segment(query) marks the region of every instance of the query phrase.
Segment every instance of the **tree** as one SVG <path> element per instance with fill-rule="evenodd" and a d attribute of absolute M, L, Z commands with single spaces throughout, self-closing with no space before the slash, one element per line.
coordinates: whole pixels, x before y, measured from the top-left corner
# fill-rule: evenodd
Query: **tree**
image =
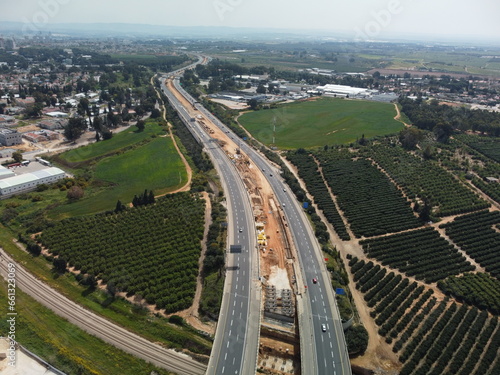
<path fill-rule="evenodd" d="M 453 127 L 448 123 L 439 122 L 434 128 L 433 131 L 436 137 L 436 140 L 441 143 L 447 143 L 449 138 L 453 133 Z"/>
<path fill-rule="evenodd" d="M 94 119 L 93 123 L 93 127 L 97 132 L 101 131 L 102 125 L 103 127 L 103 122 L 101 118 L 99 116 L 95 116 Z"/>
<path fill-rule="evenodd" d="M 59 257 L 55 258 L 54 257 L 53 264 L 54 268 L 57 272 L 64 273 L 66 272 L 67 263 L 63 258 Z"/>
<path fill-rule="evenodd" d="M 125 207 L 120 200 L 118 200 L 116 205 L 115 212 L 116 213 L 120 212 L 125 210 Z"/>
<path fill-rule="evenodd" d="M 260 84 L 259 85 L 256 90 L 257 93 L 261 94 L 265 94 L 266 92 L 266 87 L 265 89 L 264 85 Z"/>
<path fill-rule="evenodd" d="M 118 291 L 118 289 L 115 284 L 111 279 L 107 284 L 106 287 L 107 292 L 112 296 L 110 297 L 115 297 L 115 295 Z"/>
<path fill-rule="evenodd" d="M 84 196 L 84 192 L 82 188 L 80 186 L 76 185 L 74 185 L 68 190 L 67 194 L 67 198 L 72 201 L 75 201 L 80 199 Z"/>
<path fill-rule="evenodd" d="M 414 149 L 418 143 L 423 137 L 423 132 L 417 128 L 411 127 L 410 128 L 406 128 L 402 130 L 399 134 L 399 139 L 404 149 L 410 150 Z"/>
<path fill-rule="evenodd" d="M 419 215 L 419 219 L 423 222 L 427 222 L 430 220 L 430 216 L 432 209 L 432 208 L 427 200 L 425 198 L 423 207 L 421 207 Z"/>
<path fill-rule="evenodd" d="M 155 108 L 155 109 L 152 110 L 151 115 L 150 117 L 154 119 L 155 118 L 160 118 L 161 116 L 161 111 Z"/>
<path fill-rule="evenodd" d="M 34 256 L 38 256 L 41 254 L 42 248 L 37 244 L 33 242 L 30 242 L 27 246 L 27 250 Z"/>
<path fill-rule="evenodd" d="M 423 158 L 426 160 L 432 159 L 434 152 L 434 151 L 431 145 L 428 145 L 424 148 L 423 153 Z"/>
<path fill-rule="evenodd" d="M 247 103 L 250 107 L 250 109 L 255 110 L 259 109 L 258 108 L 258 101 L 255 99 L 254 98 L 250 99 Z"/>
<path fill-rule="evenodd" d="M 85 132 L 86 126 L 85 120 L 83 118 L 77 117 L 79 118 L 73 118 L 69 119 L 68 123 L 64 129 L 64 136 L 70 141 L 74 142 Z"/>
<path fill-rule="evenodd" d="M 112 138 L 113 134 L 109 129 L 105 128 L 102 131 L 102 136 L 103 140 L 108 140 Z"/>
<path fill-rule="evenodd" d="M 365 146 L 367 143 L 367 141 L 364 134 L 362 134 L 362 137 L 358 140 L 358 144 L 362 146 Z"/>
<path fill-rule="evenodd" d="M 155 197 L 153 191 L 151 190 L 149 194 L 148 200 L 148 204 L 154 204 L 155 202 Z"/>
<path fill-rule="evenodd" d="M 139 120 L 136 125 L 136 126 L 138 130 L 138 132 L 140 132 L 144 131 L 145 127 L 145 122 L 143 120 Z"/>
<path fill-rule="evenodd" d="M 345 335 L 349 353 L 361 355 L 366 351 L 368 344 L 368 333 L 364 326 L 360 325 L 354 325 L 348 328 Z"/>
<path fill-rule="evenodd" d="M 12 154 L 12 157 L 16 163 L 21 163 L 23 160 L 23 156 L 21 151 L 17 151 Z"/>
<path fill-rule="evenodd" d="M 26 115 L 31 118 L 36 118 L 41 116 L 42 115 L 42 111 L 44 107 L 43 103 L 34 103 L 34 104 L 27 107 L 26 111 Z"/>

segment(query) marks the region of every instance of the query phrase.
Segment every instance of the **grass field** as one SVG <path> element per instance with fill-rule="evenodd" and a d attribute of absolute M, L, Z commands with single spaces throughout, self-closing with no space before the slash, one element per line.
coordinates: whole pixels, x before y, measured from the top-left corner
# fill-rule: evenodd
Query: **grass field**
<path fill-rule="evenodd" d="M 144 140 L 154 135 L 158 135 L 165 132 L 163 129 L 155 123 L 149 123 L 142 132 L 137 133 L 137 128 L 133 126 L 122 132 L 115 134 L 111 140 L 107 141 L 102 141 L 68 151 L 61 155 L 61 159 L 62 159 L 70 163 L 76 163 L 85 161 L 108 154 L 108 153 L 122 149 Z"/>
<path fill-rule="evenodd" d="M 145 189 L 153 190 L 156 195 L 177 189 L 185 184 L 187 180 L 187 173 L 170 137 L 159 137 L 146 144 L 125 153 L 102 159 L 95 167 L 95 178 L 111 185 L 108 189 L 102 190 L 93 195 L 83 199 L 77 202 L 60 206 L 51 211 L 51 217 L 59 219 L 71 216 L 95 213 L 101 211 L 114 209 L 117 200 L 121 200 L 124 204 L 132 201 L 134 195 L 142 193 Z"/>
<path fill-rule="evenodd" d="M 273 144 L 273 129 L 276 125 L 276 146 L 281 149 L 308 148 L 336 144 L 349 144 L 364 135 L 368 138 L 378 135 L 382 135 L 394 133 L 402 129 L 403 125 L 394 119 L 396 112 L 393 104 L 367 101 L 326 98 L 321 98 L 313 101 L 299 102 L 279 106 L 276 110 L 263 110 L 246 113 L 239 118 L 239 122 L 256 138 L 265 144 L 269 145 Z"/>

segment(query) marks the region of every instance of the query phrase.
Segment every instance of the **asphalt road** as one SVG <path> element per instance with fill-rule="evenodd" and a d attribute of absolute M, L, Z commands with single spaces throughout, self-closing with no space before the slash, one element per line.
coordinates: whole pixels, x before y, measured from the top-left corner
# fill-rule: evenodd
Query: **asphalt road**
<path fill-rule="evenodd" d="M 183 354 L 164 348 L 145 339 L 89 311 L 65 297 L 33 276 L 16 263 L 15 279 L 17 287 L 54 312 L 89 333 L 122 350 L 147 361 L 157 366 L 182 375 L 205 374 L 206 366 Z M 15 262 L 0 248 L 0 274 L 7 279 L 7 264 Z"/>
<path fill-rule="evenodd" d="M 226 279 L 223 300 L 216 335 L 208 368 L 207 373 L 220 375 L 231 374 L 255 374 L 256 368 L 260 320 L 260 289 L 257 283 L 258 273 L 256 250 L 256 235 L 249 198 L 238 172 L 224 152 L 205 132 L 196 122 L 190 121 L 191 117 L 184 107 L 168 90 L 166 86 L 162 83 L 162 89 L 191 132 L 204 147 L 205 151 L 210 155 L 223 184 L 226 195 L 229 220 L 229 245 L 241 245 L 241 252 L 229 253 L 226 258 Z M 194 98 L 189 101 L 194 104 Z"/>
<path fill-rule="evenodd" d="M 258 167 L 263 170 L 288 221 L 298 253 L 303 277 L 303 283 L 306 287 L 302 296 L 303 315 L 299 317 L 301 340 L 301 349 L 302 369 L 308 374 L 332 375 L 343 374 L 351 374 L 351 370 L 340 316 L 334 294 L 319 245 L 306 215 L 289 189 L 280 176 L 280 170 L 275 167 L 259 153 L 244 142 L 241 142 L 241 148 Z M 197 108 L 215 124 L 224 131 L 229 133 L 236 139 L 236 135 L 209 112 L 198 104 Z M 326 325 L 326 332 L 322 332 L 322 324 Z M 312 282 L 313 278 L 318 280 L 317 285 Z"/>

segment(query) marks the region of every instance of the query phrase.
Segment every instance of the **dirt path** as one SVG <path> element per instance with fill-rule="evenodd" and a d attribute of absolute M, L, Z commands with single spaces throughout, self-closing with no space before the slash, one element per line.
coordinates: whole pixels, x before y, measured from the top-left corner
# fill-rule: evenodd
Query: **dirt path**
<path fill-rule="evenodd" d="M 206 240 L 210 224 L 211 224 L 211 203 L 209 195 L 206 191 L 201 194 L 206 202 L 205 215 L 204 242 L 202 248 L 202 252 L 199 261 L 199 269 L 197 279 L 197 284 L 195 294 L 192 305 L 187 309 L 174 314 L 184 318 L 188 324 L 199 330 L 206 332 L 210 334 L 215 334 L 215 325 L 213 324 L 202 322 L 199 318 L 199 307 L 203 285 L 202 270 L 206 252 Z"/>
<path fill-rule="evenodd" d="M 186 169 L 188 179 L 185 185 L 173 191 L 171 191 L 167 194 L 171 194 L 179 192 L 188 191 L 190 190 L 192 179 L 192 170 L 184 155 L 179 148 L 175 138 L 172 131 L 172 124 L 167 121 L 166 116 L 166 109 L 164 105 L 162 105 L 162 113 L 163 119 L 167 122 L 169 135 Z M 159 92 L 154 85 L 153 78 L 152 76 L 151 82 L 156 92 L 159 99 L 161 100 L 161 96 Z"/>
<path fill-rule="evenodd" d="M 394 103 L 394 104 L 397 114 L 394 118 L 394 120 L 398 121 L 405 125 L 405 127 L 411 127 L 411 124 L 408 124 L 401 120 L 401 113 L 399 108 L 397 104 L 398 103 Z"/>

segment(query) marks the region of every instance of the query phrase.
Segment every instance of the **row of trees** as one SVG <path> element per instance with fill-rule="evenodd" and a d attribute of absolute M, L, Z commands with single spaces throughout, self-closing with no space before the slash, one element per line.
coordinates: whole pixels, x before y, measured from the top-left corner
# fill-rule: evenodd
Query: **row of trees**
<path fill-rule="evenodd" d="M 472 110 L 465 107 L 456 108 L 446 105 L 440 105 L 436 99 L 427 104 L 421 99 L 414 100 L 401 96 L 398 101 L 402 106 L 402 110 L 412 122 L 416 126 L 421 129 L 432 130 L 439 134 L 445 131 L 442 135 L 447 139 L 453 130 L 465 131 L 469 130 L 482 132 L 495 136 L 500 136 L 500 114 L 483 110 Z"/>
<path fill-rule="evenodd" d="M 443 238 L 432 228 L 426 228 L 419 230 L 400 233 L 385 237 L 365 240 L 360 242 L 365 252 L 369 257 L 374 258 L 384 264 L 400 270 L 409 276 L 413 276 L 419 280 L 424 280 L 430 283 L 443 279 L 451 275 L 455 275 L 463 272 L 476 270 L 451 244 L 450 244 Z"/>
<path fill-rule="evenodd" d="M 311 155 L 307 154 L 302 148 L 297 151 L 287 153 L 287 158 L 296 166 L 297 166 L 300 178 L 307 183 L 307 188 L 309 192 L 314 198 L 314 200 L 320 210 L 322 210 L 326 218 L 332 225 L 339 236 L 343 240 L 351 240 L 342 219 L 334 203 L 319 171 L 318 166 Z"/>
<path fill-rule="evenodd" d="M 134 195 L 132 202 L 133 207 L 145 206 L 146 205 L 154 204 L 156 201 L 154 194 L 152 190 L 149 191 L 149 193 L 147 189 L 142 193 L 138 195 L 140 196 Z"/>
<path fill-rule="evenodd" d="M 122 291 L 130 295 L 139 295 L 149 303 L 171 312 L 182 310 L 191 304 L 195 290 L 204 224 L 204 201 L 187 193 L 180 193 L 159 198 L 156 204 L 143 206 L 114 213 L 107 213 L 90 216 L 67 219 L 47 227 L 38 238 L 39 242 L 49 249 L 53 256 L 64 260 L 71 266 L 85 274 L 101 280 L 105 284 L 112 283 L 114 291 Z"/>
<path fill-rule="evenodd" d="M 402 148 L 390 143 L 389 139 L 382 143 L 368 148 L 364 148 L 360 151 L 367 157 L 373 158 L 381 168 L 385 170 L 410 199 L 416 199 L 427 202 L 433 209 L 432 216 L 443 216 L 454 215 L 473 211 L 491 206 L 488 202 L 484 201 L 463 185 L 452 175 L 433 160 L 424 160 L 406 151 Z"/>
<path fill-rule="evenodd" d="M 367 292 L 364 297 L 372 308 L 371 316 L 375 318 L 375 323 L 380 326 L 379 333 L 386 337 L 386 342 L 390 343 L 397 338 L 393 348 L 394 353 L 402 351 L 399 358 L 405 364 L 400 374 L 457 374 L 462 366 L 461 374 L 472 373 L 471 368 L 464 360 L 478 339 L 484 353 L 474 350 L 475 363 L 479 364 L 482 372 L 475 373 L 491 373 L 491 366 L 495 358 L 494 354 L 498 349 L 499 345 L 497 337 L 493 337 L 489 345 L 486 345 L 497 323 L 497 317 L 488 318 L 487 312 L 480 313 L 477 308 L 470 308 L 466 305 L 449 304 L 448 297 L 436 306 L 437 299 L 432 296 L 433 292 L 430 288 L 424 293 L 424 287 L 392 273 L 380 279 L 380 269 L 371 262 L 365 262 L 354 257 L 349 260 L 349 265 L 360 290 Z"/>
<path fill-rule="evenodd" d="M 500 279 L 500 235 L 493 227 L 500 225 L 500 212 L 496 211 L 491 212 L 487 211 L 482 211 L 458 217 L 453 222 L 441 225 L 445 230 L 447 235 L 469 255 L 473 259 L 483 267 L 497 279 Z"/>
<path fill-rule="evenodd" d="M 467 273 L 459 277 L 451 276 L 444 280 L 438 281 L 438 286 L 445 294 L 454 296 L 456 299 L 478 307 L 483 310 L 488 310 L 493 314 L 497 315 L 500 314 L 500 281 L 491 277 L 485 273 Z"/>
<path fill-rule="evenodd" d="M 417 227 L 421 224 L 412 212 L 410 204 L 392 182 L 368 160 L 364 159 L 353 160 L 351 154 L 345 149 L 331 149 L 316 154 L 327 182 L 336 196 L 339 205 L 349 221 L 350 227 L 357 237 L 378 235 Z"/>

